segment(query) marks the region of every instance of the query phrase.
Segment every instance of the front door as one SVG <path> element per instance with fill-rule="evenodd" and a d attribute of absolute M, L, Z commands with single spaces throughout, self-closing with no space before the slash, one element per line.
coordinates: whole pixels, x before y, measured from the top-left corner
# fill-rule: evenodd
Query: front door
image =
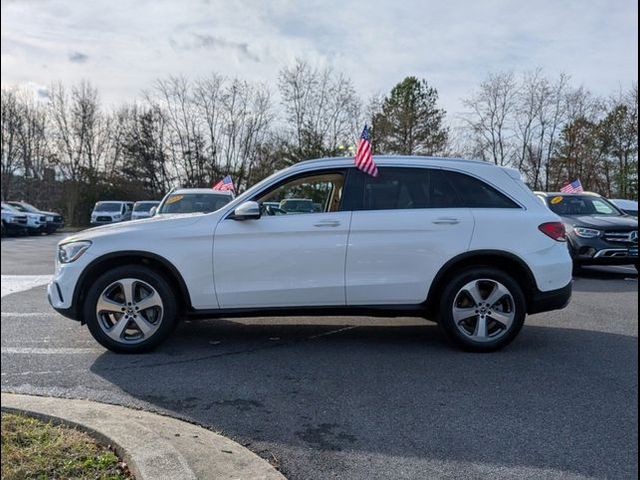
<path fill-rule="evenodd" d="M 254 220 L 223 219 L 216 228 L 214 242 L 214 282 L 220 308 L 286 307 L 307 306 L 339 306 L 345 304 L 344 267 L 351 212 L 341 211 L 342 195 L 345 182 L 345 170 L 333 170 L 299 175 L 285 180 L 252 198 L 262 204 L 262 217 Z"/>

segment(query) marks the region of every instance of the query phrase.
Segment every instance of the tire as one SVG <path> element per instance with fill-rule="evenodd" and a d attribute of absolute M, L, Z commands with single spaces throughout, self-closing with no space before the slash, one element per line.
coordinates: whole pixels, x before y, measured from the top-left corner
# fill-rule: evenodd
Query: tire
<path fill-rule="evenodd" d="M 455 345 L 463 350 L 477 352 L 489 352 L 499 350 L 512 342 L 522 328 L 526 315 L 526 301 L 521 287 L 511 276 L 501 270 L 489 267 L 472 267 L 456 274 L 450 279 L 441 296 L 439 308 L 439 325 L 448 339 Z M 499 300 L 489 306 L 488 304 L 493 301 L 492 295 Z"/>
<path fill-rule="evenodd" d="M 83 317 L 93 337 L 102 345 L 112 351 L 120 353 L 141 353 L 151 350 L 159 345 L 170 335 L 177 323 L 177 305 L 175 295 L 165 278 L 150 268 L 137 265 L 130 265 L 115 268 L 100 276 L 90 287 L 84 301 L 83 310 Z M 124 291 L 126 286 L 129 292 L 133 292 L 133 301 L 129 303 L 125 299 L 130 300 L 132 295 L 124 296 Z M 108 309 L 98 311 L 98 301 Z M 152 307 L 144 307 L 147 303 L 155 303 Z M 156 296 L 145 296 L 151 292 Z M 119 327 L 126 325 L 125 330 Z M 138 310 L 138 304 L 142 309 Z"/>

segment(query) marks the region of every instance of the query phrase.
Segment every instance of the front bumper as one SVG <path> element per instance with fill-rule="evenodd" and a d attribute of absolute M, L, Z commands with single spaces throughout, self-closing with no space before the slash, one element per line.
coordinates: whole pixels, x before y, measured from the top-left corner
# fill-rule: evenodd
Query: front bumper
<path fill-rule="evenodd" d="M 566 286 L 556 290 L 543 292 L 538 290 L 532 296 L 529 301 L 528 308 L 528 313 L 533 314 L 562 309 L 568 305 L 570 301 L 572 293 L 572 282 L 569 282 Z"/>
<path fill-rule="evenodd" d="M 621 265 L 637 263 L 638 259 L 638 245 L 636 244 L 621 242 L 609 242 L 601 238 L 582 238 L 575 235 L 571 235 L 570 240 L 571 252 L 574 263 L 582 265 Z"/>

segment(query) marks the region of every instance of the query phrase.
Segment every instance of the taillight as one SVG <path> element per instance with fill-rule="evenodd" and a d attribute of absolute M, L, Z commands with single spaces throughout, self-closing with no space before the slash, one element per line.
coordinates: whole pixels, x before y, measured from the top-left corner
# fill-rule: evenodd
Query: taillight
<path fill-rule="evenodd" d="M 542 224 L 538 227 L 540 231 L 548 236 L 554 240 L 561 242 L 567 242 L 566 231 L 563 223 L 559 222 L 549 222 Z"/>

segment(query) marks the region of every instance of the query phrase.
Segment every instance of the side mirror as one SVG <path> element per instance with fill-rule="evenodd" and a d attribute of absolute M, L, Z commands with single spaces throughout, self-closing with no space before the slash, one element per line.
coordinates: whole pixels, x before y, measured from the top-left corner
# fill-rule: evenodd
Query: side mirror
<path fill-rule="evenodd" d="M 158 207 L 154 206 L 150 209 L 149 213 L 151 217 L 155 216 L 157 212 L 157 208 Z"/>
<path fill-rule="evenodd" d="M 258 202 L 252 201 L 246 201 L 237 207 L 229 218 L 236 220 L 242 220 L 259 219 L 261 216 L 260 206 Z"/>

